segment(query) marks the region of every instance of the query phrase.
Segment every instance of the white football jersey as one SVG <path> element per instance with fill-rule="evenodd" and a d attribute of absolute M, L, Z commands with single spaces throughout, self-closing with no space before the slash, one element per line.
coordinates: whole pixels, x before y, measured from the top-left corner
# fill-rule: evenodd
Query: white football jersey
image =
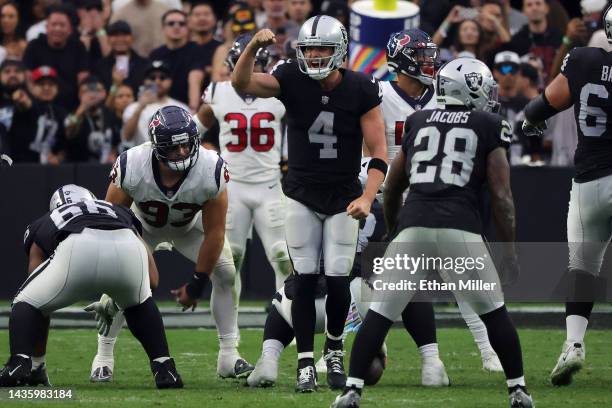
<path fill-rule="evenodd" d="M 126 192 L 133 200 L 132 209 L 147 231 L 154 233 L 159 233 L 163 231 L 174 231 L 178 228 L 190 229 L 196 221 L 198 213 L 206 201 L 215 198 L 226 189 L 226 184 L 229 180 L 229 173 L 224 161 L 216 152 L 200 147 L 197 161 L 189 170 L 185 178 L 180 181 L 172 188 L 167 188 L 161 185 L 157 163 L 151 143 L 147 142 L 123 152 L 115 163 L 110 176 L 111 182 Z"/>
<path fill-rule="evenodd" d="M 387 151 L 389 164 L 401 149 L 401 142 L 404 131 L 404 123 L 407 117 L 411 115 L 416 111 L 424 109 L 433 109 L 437 107 L 436 96 L 433 85 L 427 89 L 420 99 L 413 99 L 400 89 L 396 82 L 384 81 L 380 81 L 383 93 L 381 108 L 383 112 L 384 118 L 388 153 Z"/>
<path fill-rule="evenodd" d="M 280 179 L 280 168 L 282 137 L 281 120 L 285 114 L 285 106 L 276 98 L 257 98 L 248 96 L 243 98 L 236 92 L 229 81 L 210 84 L 204 92 L 203 101 L 211 107 L 220 126 L 219 143 L 222 157 L 227 163 L 232 179 L 242 182 L 251 183 L 260 183 Z"/>

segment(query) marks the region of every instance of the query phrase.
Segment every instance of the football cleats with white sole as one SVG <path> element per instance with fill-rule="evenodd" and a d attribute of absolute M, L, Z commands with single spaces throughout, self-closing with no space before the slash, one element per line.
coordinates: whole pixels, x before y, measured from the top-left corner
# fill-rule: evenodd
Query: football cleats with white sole
<path fill-rule="evenodd" d="M 439 359 L 429 358 L 423 361 L 421 371 L 422 378 L 421 383 L 423 386 L 430 387 L 442 387 L 450 385 L 450 381 L 445 369 L 443 362 Z"/>
<path fill-rule="evenodd" d="M 109 382 L 113 380 L 114 359 L 110 358 L 102 358 L 98 355 L 96 355 L 93 361 L 90 376 L 90 382 Z"/>
<path fill-rule="evenodd" d="M 566 341 L 563 346 L 561 354 L 556 365 L 551 373 L 550 378 L 552 384 L 558 386 L 562 386 L 569 385 L 572 381 L 574 373 L 575 374 L 583 367 L 586 353 L 585 350 L 585 346 L 583 342 L 568 342 Z"/>
<path fill-rule="evenodd" d="M 497 354 L 493 351 L 489 351 L 491 352 L 486 352 L 481 355 L 482 363 L 482 367 L 485 371 L 493 373 L 494 372 L 503 372 L 503 368 Z"/>
<path fill-rule="evenodd" d="M 252 387 L 270 387 L 275 385 L 278 375 L 278 361 L 273 359 L 261 357 L 257 362 L 254 369 L 247 378 L 247 384 Z"/>
<path fill-rule="evenodd" d="M 217 367 L 217 373 L 220 378 L 245 378 L 253 371 L 255 367 L 239 356 L 234 354 L 225 355 L 220 352 L 218 356 Z"/>

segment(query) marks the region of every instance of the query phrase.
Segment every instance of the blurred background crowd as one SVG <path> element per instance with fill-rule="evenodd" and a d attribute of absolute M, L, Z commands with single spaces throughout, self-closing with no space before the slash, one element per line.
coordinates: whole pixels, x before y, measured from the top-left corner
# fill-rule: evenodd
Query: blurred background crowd
<path fill-rule="evenodd" d="M 147 140 L 148 119 L 158 107 L 174 104 L 196 112 L 201 102 L 202 90 L 212 81 L 229 80 L 229 70 L 224 61 L 235 37 L 266 27 L 276 32 L 277 43 L 269 49 L 273 59 L 269 68 L 279 59 L 292 57 L 300 25 L 312 14 L 328 14 L 338 19 L 349 29 L 351 0 L 239 0 L 227 1 L 141 0 L 0 0 L 0 153 L 8 153 L 16 163 L 33 162 L 52 165 L 62 163 L 87 162 L 112 163 L 121 151 Z M 524 107 L 559 71 L 565 55 L 571 48 L 586 45 L 610 49 L 599 19 L 607 0 L 414 0 L 421 8 L 421 28 L 429 33 L 440 48 L 441 62 L 465 55 L 479 58 L 490 66 L 499 85 L 501 112 L 516 129 L 510 156 L 512 165 L 542 165 L 571 166 L 577 141 L 576 126 L 571 108 L 550 120 L 544 139 L 524 138 L 520 130 Z"/>

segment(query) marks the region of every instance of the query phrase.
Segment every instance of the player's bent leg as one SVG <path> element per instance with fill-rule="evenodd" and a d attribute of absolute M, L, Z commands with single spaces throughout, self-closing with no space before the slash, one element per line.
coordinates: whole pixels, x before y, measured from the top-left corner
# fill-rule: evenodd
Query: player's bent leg
<path fill-rule="evenodd" d="M 482 321 L 466 302 L 459 302 L 458 307 L 461 314 L 469 329 L 480 352 L 482 363 L 482 367 L 485 371 L 492 372 L 503 372 L 503 368 L 497 355 L 490 344 L 486 327 Z"/>
<path fill-rule="evenodd" d="M 228 206 L 226 220 L 226 239 L 229 243 L 236 271 L 235 284 L 235 290 L 239 298 L 241 291 L 241 283 L 240 272 L 244 258 L 246 247 L 247 237 L 252 224 L 252 212 L 245 202 L 250 198 L 244 195 L 248 190 L 248 185 L 243 183 L 228 183 Z M 243 191 L 245 186 L 247 191 Z"/>

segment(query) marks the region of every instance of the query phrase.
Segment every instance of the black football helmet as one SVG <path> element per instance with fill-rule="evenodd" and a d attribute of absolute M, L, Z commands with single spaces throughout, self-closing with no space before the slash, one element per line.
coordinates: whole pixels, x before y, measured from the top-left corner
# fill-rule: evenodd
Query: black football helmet
<path fill-rule="evenodd" d="M 248 34 L 243 34 L 236 38 L 232 47 L 229 51 L 225 62 L 228 66 L 232 72 L 240 56 L 252 38 L 252 35 Z M 271 58 L 268 50 L 264 48 L 259 48 L 257 51 L 255 64 L 260 66 L 265 73 L 265 69 L 270 62 Z"/>
<path fill-rule="evenodd" d="M 387 53 L 386 51 L 387 64 L 392 72 L 401 73 L 414 78 L 426 85 L 432 85 L 435 72 L 439 65 L 439 53 L 438 48 L 427 33 L 419 29 L 410 29 L 397 32 L 392 34 L 387 44 Z"/>
<path fill-rule="evenodd" d="M 167 106 L 161 108 L 155 112 L 150 121 L 148 130 L 150 138 L 156 158 L 167 165 L 173 170 L 178 171 L 186 171 L 196 163 L 199 153 L 199 140 L 197 126 L 193 119 L 192 115 L 184 109 L 177 106 Z M 187 145 L 189 149 L 186 155 L 180 155 L 179 147 Z"/>

